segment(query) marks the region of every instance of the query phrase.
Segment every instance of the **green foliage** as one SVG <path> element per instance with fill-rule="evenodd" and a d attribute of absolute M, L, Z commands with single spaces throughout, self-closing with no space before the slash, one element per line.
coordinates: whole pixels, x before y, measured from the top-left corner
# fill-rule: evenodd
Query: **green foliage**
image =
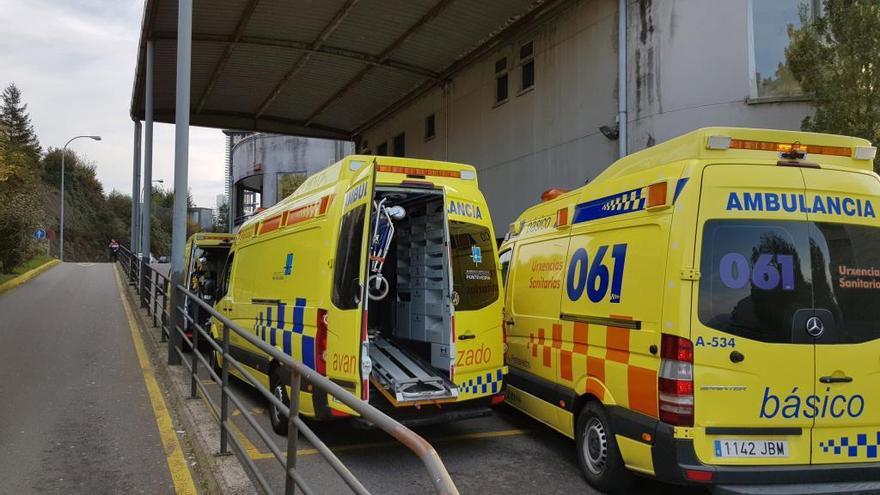
<path fill-rule="evenodd" d="M 34 163 L 39 159 L 41 148 L 27 111 L 27 105 L 21 102 L 21 92 L 13 82 L 0 95 L 0 123 L 11 145 L 26 153 Z"/>
<path fill-rule="evenodd" d="M 33 254 L 35 243 L 32 237 L 33 232 L 41 223 L 41 211 L 39 198 L 35 193 L 39 185 L 37 166 L 28 150 L 13 143 L 6 132 L 0 132 L 0 273 L 8 271 Z"/>
<path fill-rule="evenodd" d="M 877 143 L 880 136 L 880 4 L 875 0 L 825 0 L 824 14 L 811 23 L 802 13 L 803 28 L 789 30 L 791 42 L 786 52 L 789 69 L 804 91 L 813 95 L 816 112 L 802 121 L 803 130 L 849 135 L 865 138 Z M 875 170 L 879 166 L 875 160 Z"/>
<path fill-rule="evenodd" d="M 43 255 L 37 255 L 7 271 L 10 273 L 0 273 L 0 284 L 27 272 L 44 264 L 52 259 L 51 257 Z"/>
<path fill-rule="evenodd" d="M 217 215 L 215 219 L 214 228 L 214 232 L 227 232 L 229 229 L 229 207 L 228 202 L 219 205 L 217 211 Z"/>

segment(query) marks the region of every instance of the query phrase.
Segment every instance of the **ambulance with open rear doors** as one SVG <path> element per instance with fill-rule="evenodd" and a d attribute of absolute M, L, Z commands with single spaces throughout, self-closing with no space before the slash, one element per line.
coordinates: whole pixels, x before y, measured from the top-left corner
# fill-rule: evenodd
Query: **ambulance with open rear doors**
<path fill-rule="evenodd" d="M 445 421 L 491 414 L 491 406 L 503 400 L 502 302 L 496 243 L 489 212 L 478 186 L 474 168 L 468 165 L 391 157 L 351 156 L 308 178 L 292 195 L 242 225 L 228 261 L 217 309 L 237 324 L 358 396 L 408 424 Z M 246 340 L 232 335 L 231 355 L 253 371 L 281 401 L 288 402 L 288 372 Z M 303 381 L 300 402 L 303 415 L 321 419 L 354 415 L 352 410 Z M 287 422 L 273 406 L 271 416 L 275 432 L 286 433 Z M 211 330 L 218 339 L 222 330 L 215 322 Z"/>
<path fill-rule="evenodd" d="M 505 325 L 508 347 L 507 402 L 576 441 L 584 477 L 597 488 L 611 491 L 625 488 L 631 472 L 679 483 L 727 485 L 802 484 L 786 494 L 814 492 L 816 484 L 836 482 L 880 482 L 880 223 L 880 181 L 872 169 L 876 149 L 863 139 L 821 134 L 741 128 L 703 128 L 619 160 L 586 185 L 529 208 L 513 224 L 499 252 L 506 287 Z"/>

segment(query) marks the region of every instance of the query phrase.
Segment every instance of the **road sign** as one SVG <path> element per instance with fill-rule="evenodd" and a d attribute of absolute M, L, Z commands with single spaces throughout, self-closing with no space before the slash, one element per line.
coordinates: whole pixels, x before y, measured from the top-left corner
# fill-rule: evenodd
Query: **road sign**
<path fill-rule="evenodd" d="M 42 228 L 37 228 L 34 233 L 34 237 L 38 240 L 42 240 L 46 239 L 47 235 L 46 231 Z"/>

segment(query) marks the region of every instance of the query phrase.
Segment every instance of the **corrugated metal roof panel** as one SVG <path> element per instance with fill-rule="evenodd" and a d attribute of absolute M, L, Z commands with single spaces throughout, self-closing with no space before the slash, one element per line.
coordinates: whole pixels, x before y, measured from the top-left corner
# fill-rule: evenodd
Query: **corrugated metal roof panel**
<path fill-rule="evenodd" d="M 338 125 L 344 125 L 346 129 L 356 127 L 384 109 L 388 104 L 404 96 L 417 85 L 424 81 L 422 77 L 397 72 L 382 68 L 374 68 L 362 79 L 360 83 L 352 87 L 342 98 L 328 106 L 326 110 L 315 118 L 315 123 L 322 125 L 334 127 Z"/>
<path fill-rule="evenodd" d="M 353 9 L 351 13 L 327 41 L 327 45 L 378 55 L 403 34 L 436 4 L 438 0 L 361 0 Z"/>
<path fill-rule="evenodd" d="M 314 54 L 308 64 L 286 83 L 260 119 L 255 120 L 256 112 L 304 52 L 299 47 L 276 46 L 291 41 L 308 47 L 338 14 L 348 0 L 260 0 L 244 29 L 249 42 L 237 45 L 206 99 L 203 111 L 191 119 L 194 124 L 297 133 L 304 135 L 345 136 L 396 103 L 425 81 L 425 77 L 400 67 L 396 69 L 371 66 L 361 81 L 352 81 L 367 65 L 356 53 Z M 506 29 L 516 19 L 533 10 L 561 4 L 561 0 L 359 0 L 326 41 L 325 49 L 341 49 L 378 56 L 409 30 L 412 35 L 391 52 L 388 59 L 435 72 L 442 71 Z M 145 13 L 155 13 L 143 26 L 131 112 L 138 118 L 143 118 L 144 51 L 146 39 L 153 39 L 156 45 L 155 92 L 156 121 L 173 121 L 175 96 L 177 0 L 146 0 Z M 197 107 L 249 0 L 194 1 L 194 30 L 191 103 Z M 314 127 L 305 128 L 298 124 L 325 106 L 314 118 Z M 335 102 L 329 99 L 345 87 L 349 87 Z"/>
<path fill-rule="evenodd" d="M 254 12 L 245 30 L 245 36 L 251 36 L 301 41 L 311 43 L 341 7 L 345 0 L 261 0 Z"/>
<path fill-rule="evenodd" d="M 428 67 L 436 71 L 446 68 L 456 60 L 478 46 L 488 34 L 500 28 L 513 17 L 529 11 L 533 0 L 506 0 L 502 2 L 487 2 L 476 0 L 458 0 L 450 5 L 441 16 L 428 23 L 406 43 L 393 53 L 392 59 L 422 67 Z M 436 41 L 443 40 L 442 44 Z"/>
<path fill-rule="evenodd" d="M 217 83 L 207 99 L 205 109 L 224 110 L 234 112 L 256 112 L 261 103 L 277 84 L 299 56 L 300 51 L 277 47 L 263 47 L 251 45 L 239 45 L 235 49 Z M 197 100 L 193 98 L 194 105 Z"/>
<path fill-rule="evenodd" d="M 315 54 L 304 67 L 285 87 L 266 112 L 273 115 L 288 115 L 297 120 L 304 120 L 322 103 L 326 101 L 331 97 L 353 78 L 358 72 L 364 68 L 365 64 L 352 60 L 340 59 L 326 55 Z"/>
<path fill-rule="evenodd" d="M 248 0 L 222 0 L 224 1 L 201 2 L 197 1 L 193 3 L 193 33 L 213 33 L 229 35 L 233 34 L 243 11 L 247 4 Z"/>

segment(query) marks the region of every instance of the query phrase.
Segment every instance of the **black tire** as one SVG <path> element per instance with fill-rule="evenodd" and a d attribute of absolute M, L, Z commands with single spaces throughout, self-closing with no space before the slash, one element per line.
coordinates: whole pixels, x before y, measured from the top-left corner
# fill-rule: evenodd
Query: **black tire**
<path fill-rule="evenodd" d="M 282 368 L 278 367 L 272 373 L 270 379 L 270 392 L 284 404 L 289 407 L 290 402 L 283 376 Z M 277 408 L 274 402 L 270 402 L 269 414 L 272 427 L 275 433 L 282 436 L 287 436 L 288 432 L 288 421 L 286 417 L 279 408 Z"/>
<path fill-rule="evenodd" d="M 220 358 L 220 353 L 213 348 L 213 346 L 209 346 L 209 351 L 208 356 L 211 367 L 214 372 L 217 376 L 219 380 L 222 380 L 222 367 L 219 360 Z"/>
<path fill-rule="evenodd" d="M 590 402 L 584 406 L 578 416 L 576 428 L 578 460 L 584 476 L 589 484 L 598 490 L 608 493 L 620 493 L 625 492 L 632 487 L 633 475 L 626 468 L 623 462 L 609 417 L 599 402 Z"/>

